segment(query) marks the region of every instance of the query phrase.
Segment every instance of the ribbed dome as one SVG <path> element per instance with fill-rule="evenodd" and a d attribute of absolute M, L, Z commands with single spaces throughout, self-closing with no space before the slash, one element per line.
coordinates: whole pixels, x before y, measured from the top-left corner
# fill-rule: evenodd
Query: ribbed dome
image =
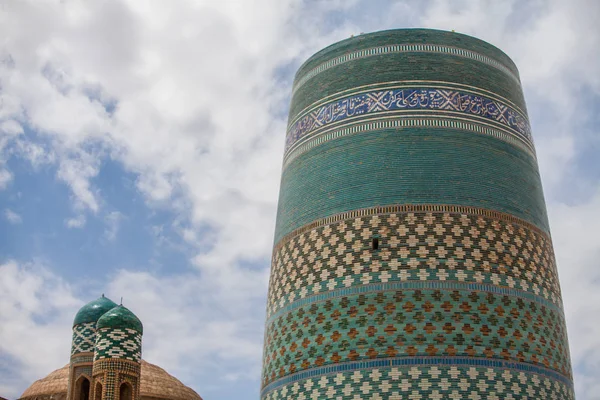
<path fill-rule="evenodd" d="M 104 328 L 119 328 L 123 329 L 127 328 L 136 330 L 140 333 L 143 333 L 143 326 L 138 317 L 125 307 L 121 305 L 119 305 L 105 313 L 97 320 L 97 330 Z"/>
<path fill-rule="evenodd" d="M 188 387 L 159 367 L 142 360 L 141 367 L 141 379 L 140 388 L 142 400 L 149 399 L 186 400 L 203 400 L 193 389 Z M 67 387 L 68 383 L 69 366 L 67 365 L 62 368 L 54 371 L 46 377 L 35 382 L 23 393 L 20 399 L 32 399 L 37 398 L 41 400 L 46 400 L 51 398 L 54 400 L 66 398 Z"/>
<path fill-rule="evenodd" d="M 95 322 L 105 313 L 113 308 L 117 306 L 117 304 L 102 295 L 103 296 L 93 301 L 88 303 L 81 308 L 76 315 L 73 324 L 73 326 L 83 323 L 91 322 Z"/>
<path fill-rule="evenodd" d="M 38 397 L 45 398 L 52 396 L 53 399 L 62 399 L 66 398 L 69 372 L 69 366 L 68 364 L 63 367 L 52 372 L 47 376 L 34 382 L 21 396 L 21 399 Z"/>

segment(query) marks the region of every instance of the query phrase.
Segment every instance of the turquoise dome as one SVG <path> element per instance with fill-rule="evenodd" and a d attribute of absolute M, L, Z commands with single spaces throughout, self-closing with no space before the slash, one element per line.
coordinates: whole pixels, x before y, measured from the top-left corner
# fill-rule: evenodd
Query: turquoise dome
<path fill-rule="evenodd" d="M 137 330 L 141 335 L 143 332 L 143 327 L 141 322 L 135 314 L 125 307 L 121 305 L 119 305 L 107 312 L 98 319 L 97 326 L 97 330 L 104 328 L 127 328 Z"/>
<path fill-rule="evenodd" d="M 81 308 L 77 313 L 73 322 L 73 326 L 78 325 L 84 323 L 92 322 L 96 322 L 103 314 L 117 306 L 117 304 L 102 295 L 103 296 L 93 301 L 88 303 Z"/>

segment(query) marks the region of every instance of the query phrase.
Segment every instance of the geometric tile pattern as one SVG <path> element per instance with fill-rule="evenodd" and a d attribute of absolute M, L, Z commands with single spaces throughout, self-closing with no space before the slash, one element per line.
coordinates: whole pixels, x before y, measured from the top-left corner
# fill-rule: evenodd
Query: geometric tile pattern
<path fill-rule="evenodd" d="M 93 352 L 94 345 L 95 341 L 95 330 L 96 322 L 86 322 L 74 326 L 73 331 L 71 355 L 78 353 L 85 352 Z"/>
<path fill-rule="evenodd" d="M 288 304 L 308 296 L 350 286 L 395 281 L 449 281 L 485 283 L 508 288 L 515 288 L 541 297 L 562 308 L 562 303 L 552 244 L 548 235 L 526 223 L 518 223 L 514 216 L 503 220 L 498 214 L 494 217 L 446 212 L 406 212 L 363 216 L 339 221 L 301 232 L 280 242 L 275 248 L 269 286 L 267 317 Z M 372 238 L 379 238 L 379 251 L 372 251 Z"/>
<path fill-rule="evenodd" d="M 526 366 L 522 372 L 509 371 L 511 383 L 500 388 L 517 386 L 525 392 L 554 394 L 560 398 L 571 398 L 565 394 L 571 389 L 571 367 L 560 291 L 551 240 L 547 234 L 530 224 L 509 215 L 477 213 L 453 213 L 446 210 L 372 214 L 343 219 L 332 218 L 287 236 L 275 246 L 269 288 L 262 382 L 264 396 L 274 391 L 271 398 L 301 398 L 302 392 L 282 394 L 281 390 L 292 389 L 284 380 L 311 370 L 315 376 L 347 371 L 348 363 L 364 362 L 414 362 L 418 360 L 440 360 L 436 368 L 451 359 L 457 365 L 458 359 L 479 360 L 483 363 L 520 363 Z M 490 384 L 461 379 L 447 380 L 445 388 L 435 385 L 436 380 L 428 379 L 418 381 L 430 388 L 432 397 L 451 398 L 453 390 L 462 395 L 481 395 L 475 388 Z M 340 384 L 338 392 L 331 383 L 322 391 L 317 384 L 304 394 L 308 398 L 359 398 L 358 385 L 377 386 L 370 380 Z M 405 385 L 388 388 L 403 395 L 428 393 Z M 540 368 L 533 382 L 522 382 L 517 377 L 530 372 L 527 368 Z M 552 381 L 550 389 L 534 382 Z M 378 240 L 377 250 L 373 249 L 373 238 Z M 464 391 L 455 385 L 456 381 L 464 385 Z"/>
<path fill-rule="evenodd" d="M 438 113 L 442 111 L 455 113 L 459 115 L 480 117 L 497 123 L 513 132 L 517 136 L 531 144 L 531 128 L 525 116 L 520 112 L 499 100 L 492 99 L 481 93 L 471 93 L 450 88 L 414 87 L 396 87 L 384 90 L 365 92 L 356 94 L 333 101 L 309 111 L 290 126 L 286 138 L 286 151 L 297 142 L 316 130 L 331 124 L 360 115 L 384 113 L 388 114 L 392 111 L 403 113 L 407 111 L 416 110 Z"/>
<path fill-rule="evenodd" d="M 268 326 L 265 339 L 265 385 L 278 378 L 303 370 L 346 362 L 384 358 L 432 356 L 471 357 L 527 362 L 552 368 L 568 377 L 570 373 L 569 354 L 566 345 L 565 323 L 561 311 L 551 309 L 534 301 L 484 291 L 427 289 L 421 290 L 374 291 L 335 298 L 306 305 L 277 318 Z"/>
<path fill-rule="evenodd" d="M 107 371 L 112 371 L 118 373 L 122 375 L 134 376 L 138 376 L 141 372 L 141 363 L 133 362 L 129 360 L 110 358 L 106 358 L 97 361 L 94 363 L 92 376 L 95 376 L 103 373 Z"/>
<path fill-rule="evenodd" d="M 351 372 L 340 372 L 307 379 L 280 386 L 268 393 L 263 393 L 263 400 L 280 400 L 284 399 L 297 400 L 327 399 L 346 400 L 368 399 L 375 400 L 461 400 L 465 399 L 490 400 L 519 399 L 574 400 L 574 395 L 572 386 L 535 373 L 502 369 L 479 367 L 434 366 L 430 367 L 419 366 L 403 368 L 375 368 L 368 370 L 359 370 Z"/>
<path fill-rule="evenodd" d="M 96 341 L 94 357 L 94 362 L 101 359 L 110 358 L 129 360 L 137 363 L 141 362 L 141 339 L 142 335 L 137 331 L 133 329 L 127 328 L 122 329 L 118 328 L 104 329 L 98 330 Z"/>

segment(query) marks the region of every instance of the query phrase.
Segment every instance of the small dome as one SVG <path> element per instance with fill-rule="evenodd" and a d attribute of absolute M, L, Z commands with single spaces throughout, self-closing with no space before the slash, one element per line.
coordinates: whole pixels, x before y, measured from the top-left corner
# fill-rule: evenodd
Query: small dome
<path fill-rule="evenodd" d="M 77 313 L 73 322 L 73 326 L 89 322 L 97 322 L 98 320 L 103 314 L 117 306 L 117 304 L 102 295 L 103 296 L 93 301 L 88 303 L 81 308 Z"/>
<path fill-rule="evenodd" d="M 128 328 L 136 330 L 141 334 L 143 333 L 143 327 L 141 321 L 130 310 L 120 304 L 105 313 L 97 320 L 97 330 L 104 328 Z"/>

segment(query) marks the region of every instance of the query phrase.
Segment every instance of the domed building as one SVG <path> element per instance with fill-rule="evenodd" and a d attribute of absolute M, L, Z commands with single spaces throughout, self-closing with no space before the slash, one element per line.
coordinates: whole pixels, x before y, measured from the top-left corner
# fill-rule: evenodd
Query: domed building
<path fill-rule="evenodd" d="M 202 400 L 198 394 L 161 368 L 142 360 L 141 355 L 143 325 L 136 315 L 122 305 L 118 305 L 102 295 L 102 297 L 87 304 L 80 309 L 74 318 L 70 363 L 54 371 L 44 378 L 36 381 L 21 395 L 20 400 L 191 400 Z"/>

